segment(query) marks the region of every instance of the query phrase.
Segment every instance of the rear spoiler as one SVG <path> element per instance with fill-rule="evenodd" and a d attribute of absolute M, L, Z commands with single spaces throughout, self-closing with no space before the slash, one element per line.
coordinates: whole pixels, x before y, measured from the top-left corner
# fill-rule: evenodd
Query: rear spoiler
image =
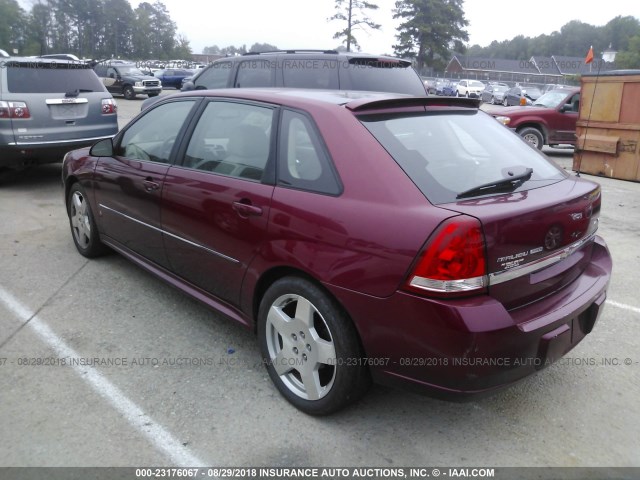
<path fill-rule="evenodd" d="M 362 112 L 371 110 L 395 108 L 420 107 L 441 106 L 450 107 L 479 108 L 480 103 L 480 99 L 476 99 L 452 97 L 400 97 L 396 98 L 389 98 L 374 100 L 364 98 L 347 103 L 345 107 L 354 112 Z"/>

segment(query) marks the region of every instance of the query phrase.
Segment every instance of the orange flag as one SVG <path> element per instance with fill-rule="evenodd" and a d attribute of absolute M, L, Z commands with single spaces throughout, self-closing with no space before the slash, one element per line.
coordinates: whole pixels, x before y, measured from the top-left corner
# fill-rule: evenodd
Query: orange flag
<path fill-rule="evenodd" d="M 585 60 L 585 64 L 589 64 L 590 63 L 594 60 L 594 56 L 593 47 L 591 46 L 586 56 Z"/>

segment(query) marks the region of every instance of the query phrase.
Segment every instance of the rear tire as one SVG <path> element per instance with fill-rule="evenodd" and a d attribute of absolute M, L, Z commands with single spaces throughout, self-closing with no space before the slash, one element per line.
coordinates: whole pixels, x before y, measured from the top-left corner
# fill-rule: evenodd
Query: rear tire
<path fill-rule="evenodd" d="M 541 150 L 544 144 L 544 139 L 542 134 L 537 128 L 531 127 L 527 127 L 518 131 L 519 135 L 532 146 L 540 150 Z"/>
<path fill-rule="evenodd" d="M 363 353 L 355 327 L 339 304 L 314 283 L 300 277 L 284 277 L 269 287 L 261 301 L 258 316 L 258 337 L 263 358 L 268 372 L 277 389 L 295 407 L 309 415 L 325 415 L 335 412 L 356 401 L 365 393 L 370 383 L 369 373 L 363 360 Z"/>

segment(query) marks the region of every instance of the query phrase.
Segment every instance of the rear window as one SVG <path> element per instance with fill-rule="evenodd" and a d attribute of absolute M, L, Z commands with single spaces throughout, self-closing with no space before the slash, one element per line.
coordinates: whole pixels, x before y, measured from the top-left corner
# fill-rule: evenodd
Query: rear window
<path fill-rule="evenodd" d="M 83 92 L 106 91 L 102 83 L 90 67 L 77 64 L 68 64 L 59 62 L 45 63 L 34 62 L 22 63 L 13 62 L 7 65 L 7 88 L 10 93 L 58 93 L 73 92 L 77 90 Z"/>
<path fill-rule="evenodd" d="M 458 194 L 487 183 L 505 178 L 504 170 L 520 166 L 533 169 L 532 177 L 514 191 L 522 191 L 554 183 L 566 177 L 566 173 L 555 166 L 536 150 L 527 144 L 517 135 L 483 112 L 475 110 L 448 110 L 408 115 L 365 116 L 360 118 L 361 122 L 376 138 L 428 199 L 432 204 L 454 203 Z"/>
<path fill-rule="evenodd" d="M 367 58 L 363 59 L 353 58 L 348 61 L 340 61 L 340 88 L 345 89 L 371 91 L 401 93 L 418 96 L 425 96 L 426 92 L 423 82 L 411 66 L 410 62 L 396 61 L 386 61 Z"/>

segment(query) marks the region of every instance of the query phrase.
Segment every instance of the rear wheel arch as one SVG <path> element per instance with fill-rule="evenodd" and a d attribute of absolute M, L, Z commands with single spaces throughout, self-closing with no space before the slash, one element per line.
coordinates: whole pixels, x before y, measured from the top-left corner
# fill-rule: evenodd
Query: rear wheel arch
<path fill-rule="evenodd" d="M 337 304 L 338 304 L 348 318 L 351 319 L 351 317 L 339 300 L 318 280 L 304 271 L 294 267 L 283 266 L 274 267 L 265 272 L 261 275 L 256 283 L 253 294 L 252 307 L 252 319 L 254 322 L 254 332 L 257 331 L 258 315 L 260 304 L 269 287 L 279 280 L 286 277 L 297 277 L 308 281 L 314 284 L 319 288 Z"/>

